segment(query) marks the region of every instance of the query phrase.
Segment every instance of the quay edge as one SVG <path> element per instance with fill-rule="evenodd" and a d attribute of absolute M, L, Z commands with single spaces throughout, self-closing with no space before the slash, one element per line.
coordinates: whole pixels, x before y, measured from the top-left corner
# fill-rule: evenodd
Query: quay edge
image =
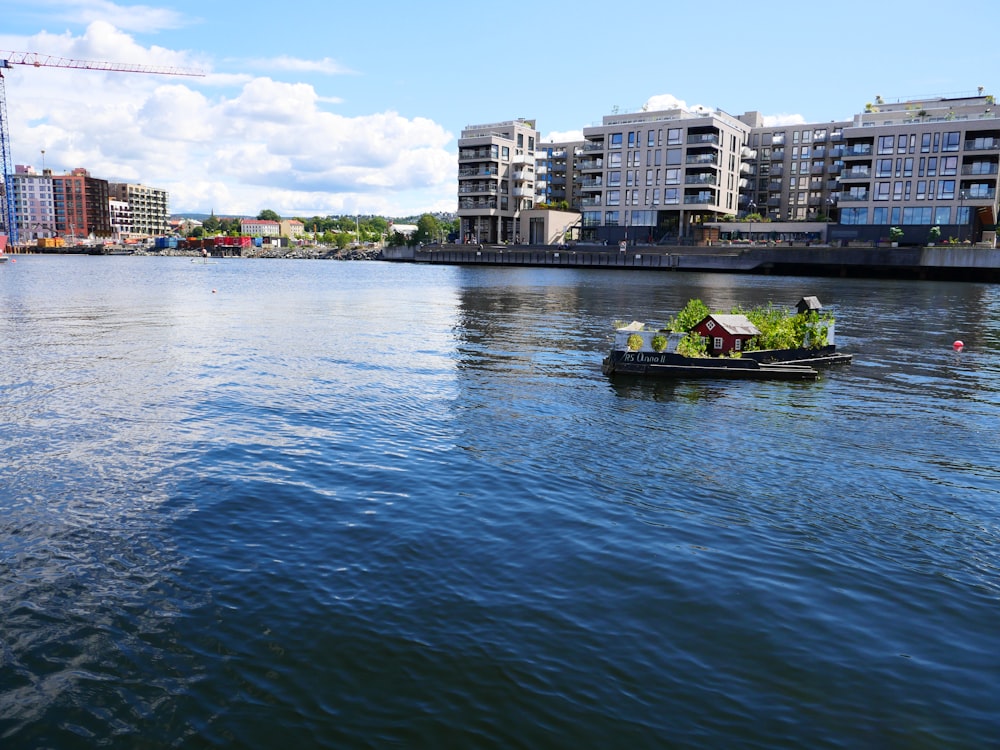
<path fill-rule="evenodd" d="M 393 247 L 382 250 L 382 259 L 386 261 L 452 265 L 562 267 L 780 275 L 962 281 L 1000 283 L 1000 250 L 973 246 L 889 247 L 770 246 L 747 247 L 635 246 L 624 252 L 603 246 L 578 245 L 562 247 L 518 245 L 465 245 L 432 246 L 419 248 Z"/>

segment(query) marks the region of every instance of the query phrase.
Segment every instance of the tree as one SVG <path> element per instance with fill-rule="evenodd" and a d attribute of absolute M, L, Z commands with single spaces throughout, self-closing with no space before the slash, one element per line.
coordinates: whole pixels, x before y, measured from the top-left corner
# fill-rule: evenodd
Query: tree
<path fill-rule="evenodd" d="M 431 214 L 424 214 L 417 220 L 417 229 L 414 233 L 413 239 L 417 242 L 433 242 L 438 240 L 441 234 L 441 228 L 439 220 Z"/>
<path fill-rule="evenodd" d="M 271 221 L 280 222 L 281 218 L 277 213 L 272 210 L 268 209 L 264 209 L 258 214 L 257 219 L 263 221 L 267 220 Z"/>
<path fill-rule="evenodd" d="M 213 212 L 203 223 L 204 232 L 209 235 L 217 233 L 220 229 L 220 220 L 215 216 Z"/>

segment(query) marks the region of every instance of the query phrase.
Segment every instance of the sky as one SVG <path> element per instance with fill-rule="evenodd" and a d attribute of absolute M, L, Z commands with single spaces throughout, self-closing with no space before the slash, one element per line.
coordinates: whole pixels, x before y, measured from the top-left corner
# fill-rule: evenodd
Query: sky
<path fill-rule="evenodd" d="M 828 5 L 776 0 L 758 4 L 721 0 L 708 5 L 667 0 L 563 0 L 518 4 L 399 0 L 265 3 L 254 0 L 182 0 L 145 4 L 103 0 L 0 0 L 0 51 L 203 72 L 203 76 L 173 76 L 17 65 L 4 71 L 12 162 L 63 173 L 79 166 L 108 181 L 139 183 L 168 191 L 171 214 L 256 215 L 267 208 L 285 217 L 367 214 L 402 217 L 457 208 L 457 140 L 466 125 L 534 118 L 543 142 L 576 137 L 607 114 L 678 104 L 740 114 L 753 109 L 775 124 L 847 120 L 880 94 L 887 102 L 926 96 L 975 95 L 978 86 L 995 95 L 1000 48 L 990 37 L 1000 18 L 997 0 L 969 0 L 960 8 L 923 0 L 846 0 Z"/>

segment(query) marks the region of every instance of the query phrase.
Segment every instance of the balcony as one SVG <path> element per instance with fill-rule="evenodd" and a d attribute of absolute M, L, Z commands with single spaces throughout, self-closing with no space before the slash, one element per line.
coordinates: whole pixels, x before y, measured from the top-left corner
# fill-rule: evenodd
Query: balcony
<path fill-rule="evenodd" d="M 868 202 L 870 199 L 870 192 L 864 192 L 862 193 L 842 193 L 840 199 L 841 202 Z"/>
<path fill-rule="evenodd" d="M 773 161 L 783 161 L 785 153 L 783 149 L 773 149 L 769 158 Z"/>
<path fill-rule="evenodd" d="M 486 210 L 497 209 L 496 200 L 492 199 L 486 200 L 462 199 L 459 202 L 459 210 Z"/>
<path fill-rule="evenodd" d="M 697 184 L 714 185 L 718 184 L 717 174 L 712 173 L 706 174 L 691 174 L 685 176 L 685 184 Z"/>
<path fill-rule="evenodd" d="M 593 207 L 602 205 L 602 199 L 600 195 L 585 197 L 580 199 L 580 207 Z"/>
<path fill-rule="evenodd" d="M 872 156 L 873 150 L 872 144 L 855 144 L 845 148 L 843 152 L 843 158 L 869 157 Z"/>
<path fill-rule="evenodd" d="M 971 164 L 963 165 L 962 170 L 962 175 L 989 175 L 998 173 L 998 164 L 989 162 L 981 162 Z"/>
<path fill-rule="evenodd" d="M 586 189 L 601 189 L 603 186 L 603 181 L 602 177 L 589 177 L 583 179 L 580 184 L 581 188 Z"/>
<path fill-rule="evenodd" d="M 461 149 L 459 155 L 459 160 L 467 161 L 468 160 L 486 160 L 491 158 L 491 149 L 485 148 L 487 149 Z M 492 158 L 496 160 L 495 154 Z"/>
<path fill-rule="evenodd" d="M 603 159 L 585 159 L 578 162 L 578 168 L 582 171 L 590 171 L 603 169 Z"/>
<path fill-rule="evenodd" d="M 841 180 L 866 180 L 871 179 L 871 170 L 867 167 L 853 167 L 841 172 Z"/>
<path fill-rule="evenodd" d="M 603 140 L 598 142 L 588 142 L 583 145 L 583 152 L 605 151 L 605 148 Z"/>
<path fill-rule="evenodd" d="M 686 142 L 689 145 L 719 145 L 719 134 L 711 133 L 709 134 L 688 134 Z"/>
<path fill-rule="evenodd" d="M 711 205 L 716 203 L 716 199 L 714 195 L 684 195 L 684 204 L 693 205 Z"/>
<path fill-rule="evenodd" d="M 487 167 L 485 168 L 465 168 L 459 170 L 459 178 L 472 177 L 476 177 L 497 176 L 497 167 Z"/>
<path fill-rule="evenodd" d="M 1000 139 L 991 137 L 985 137 L 983 138 L 970 139 L 965 141 L 964 148 L 967 151 L 996 151 L 1000 150 Z"/>
<path fill-rule="evenodd" d="M 717 153 L 710 153 L 706 154 L 690 154 L 686 157 L 685 164 L 700 164 L 717 165 L 719 162 L 719 157 Z"/>

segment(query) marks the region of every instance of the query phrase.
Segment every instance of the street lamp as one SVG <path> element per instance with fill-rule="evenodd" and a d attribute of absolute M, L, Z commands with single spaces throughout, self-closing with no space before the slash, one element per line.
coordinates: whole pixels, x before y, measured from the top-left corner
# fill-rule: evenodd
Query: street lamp
<path fill-rule="evenodd" d="M 750 225 L 749 232 L 749 241 L 752 246 L 753 243 L 753 216 L 756 212 L 757 208 L 756 202 L 750 201 L 748 204 L 748 217 Z"/>
<path fill-rule="evenodd" d="M 963 229 L 966 222 L 966 217 L 964 213 L 964 201 L 968 196 L 968 191 L 964 190 L 959 190 L 959 213 L 958 217 L 959 225 L 958 229 L 959 233 L 958 239 L 960 244 L 962 243 L 963 235 Z"/>
<path fill-rule="evenodd" d="M 827 217 L 828 221 L 833 221 L 833 210 L 837 202 L 831 197 L 826 200 L 828 208 L 827 213 Z"/>

